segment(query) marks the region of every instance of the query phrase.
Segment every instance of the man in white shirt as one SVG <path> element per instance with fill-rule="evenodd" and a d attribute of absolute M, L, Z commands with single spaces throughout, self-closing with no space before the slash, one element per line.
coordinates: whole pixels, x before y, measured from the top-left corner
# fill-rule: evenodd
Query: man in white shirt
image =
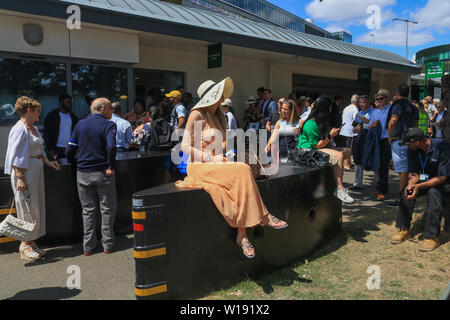
<path fill-rule="evenodd" d="M 358 107 L 359 105 L 359 94 L 354 94 L 351 99 L 351 104 L 344 109 L 342 117 L 343 117 L 342 122 L 343 126 L 340 132 L 341 137 L 342 136 L 345 143 L 345 147 L 352 149 L 353 142 L 358 133 L 353 132 L 354 127 L 352 125 L 356 118 L 356 116 L 359 111 Z M 350 158 L 345 159 L 344 168 L 348 170 L 350 169 Z"/>
<path fill-rule="evenodd" d="M 438 113 L 439 103 L 440 105 L 440 100 L 438 99 L 433 99 L 433 101 L 432 103 L 428 105 L 427 113 L 429 121 L 429 125 L 430 125 L 435 122 L 436 117 Z"/>
<path fill-rule="evenodd" d="M 222 109 L 227 121 L 227 138 L 230 139 L 234 138 L 235 134 L 238 129 L 237 122 L 234 116 L 230 111 L 231 105 L 232 107 L 232 103 L 231 99 L 227 98 L 221 105 Z"/>

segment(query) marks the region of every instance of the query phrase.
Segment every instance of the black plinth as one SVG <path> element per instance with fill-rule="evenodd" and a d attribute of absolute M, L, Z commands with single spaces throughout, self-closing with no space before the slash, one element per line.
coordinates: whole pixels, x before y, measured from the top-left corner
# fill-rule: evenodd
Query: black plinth
<path fill-rule="evenodd" d="M 255 258 L 247 259 L 235 243 L 236 229 L 230 228 L 216 208 L 208 193 L 202 190 L 183 190 L 169 184 L 133 194 L 133 216 L 135 232 L 136 292 L 137 299 L 179 299 L 200 297 L 213 290 L 219 289 L 250 276 L 286 266 L 291 262 L 313 251 L 337 233 L 340 228 L 342 215 L 341 201 L 332 196 L 335 186 L 331 167 L 319 169 L 309 169 L 297 167 L 281 167 L 279 174 L 267 180 L 258 181 L 259 191 L 270 213 L 290 223 L 287 229 L 277 230 L 266 227 L 249 228 L 247 232 L 256 252 Z M 312 196 L 319 186 L 325 187 L 325 195 L 316 199 Z"/>

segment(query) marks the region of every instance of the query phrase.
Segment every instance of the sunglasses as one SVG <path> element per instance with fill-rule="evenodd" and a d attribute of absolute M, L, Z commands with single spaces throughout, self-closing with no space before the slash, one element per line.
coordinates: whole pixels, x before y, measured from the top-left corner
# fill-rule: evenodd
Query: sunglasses
<path fill-rule="evenodd" d="M 383 98 L 377 98 L 374 100 L 379 101 L 386 99 L 384 98 L 386 97 L 381 97 Z"/>

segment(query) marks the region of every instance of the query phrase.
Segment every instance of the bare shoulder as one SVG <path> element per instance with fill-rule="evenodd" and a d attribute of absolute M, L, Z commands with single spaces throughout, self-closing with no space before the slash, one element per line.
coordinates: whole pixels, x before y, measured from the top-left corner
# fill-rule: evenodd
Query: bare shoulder
<path fill-rule="evenodd" d="M 192 110 L 189 116 L 189 119 L 198 120 L 203 120 L 203 115 L 200 111 L 196 110 Z"/>

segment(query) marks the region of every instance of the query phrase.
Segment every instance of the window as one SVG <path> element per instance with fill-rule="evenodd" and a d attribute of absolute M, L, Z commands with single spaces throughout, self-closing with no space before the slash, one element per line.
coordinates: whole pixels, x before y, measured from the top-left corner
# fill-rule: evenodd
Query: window
<path fill-rule="evenodd" d="M 121 102 L 123 111 L 128 110 L 127 104 L 127 100 L 120 99 L 121 96 L 128 96 L 127 69 L 125 68 L 111 67 L 94 65 L 80 64 L 72 64 L 71 71 L 72 71 L 73 105 L 73 112 L 81 119 L 86 117 L 90 112 L 90 102 L 93 98 L 104 97 L 108 99 L 112 102 L 118 101 Z"/>
<path fill-rule="evenodd" d="M 22 96 L 26 96 L 38 100 L 42 105 L 41 121 L 52 110 L 58 106 L 58 99 L 60 95 L 67 92 L 66 71 L 66 64 L 64 63 L 20 59 L 0 58 L 0 120 L 11 120 L 18 119 L 18 115 L 15 113 L 14 106 L 17 99 Z"/>

